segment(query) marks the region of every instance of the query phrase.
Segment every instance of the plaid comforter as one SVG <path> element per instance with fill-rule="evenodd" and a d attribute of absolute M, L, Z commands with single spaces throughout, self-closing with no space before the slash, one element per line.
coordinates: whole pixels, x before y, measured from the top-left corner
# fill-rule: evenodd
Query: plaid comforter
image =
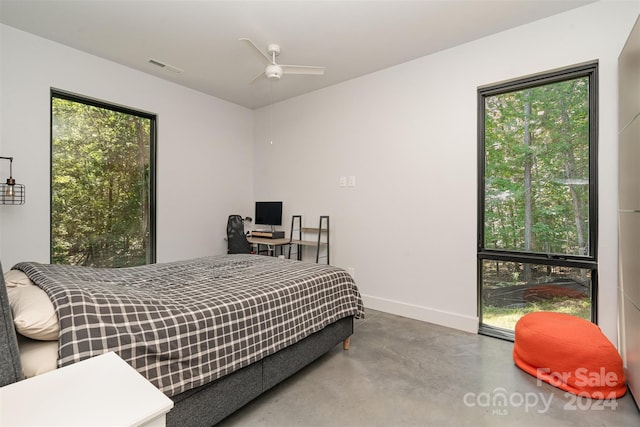
<path fill-rule="evenodd" d="M 50 296 L 60 321 L 59 352 L 59 366 L 64 366 L 113 350 L 167 395 L 171 396 L 217 379 L 290 345 L 344 317 L 363 314 L 362 300 L 352 278 L 344 270 L 330 266 L 251 255 L 225 255 L 176 262 L 112 269 L 30 263 L 20 263 L 12 268 L 23 271 Z"/>

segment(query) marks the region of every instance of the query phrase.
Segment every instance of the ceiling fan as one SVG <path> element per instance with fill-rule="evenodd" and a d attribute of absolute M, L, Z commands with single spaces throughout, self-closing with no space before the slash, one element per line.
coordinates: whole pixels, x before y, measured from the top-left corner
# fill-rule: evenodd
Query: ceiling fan
<path fill-rule="evenodd" d="M 249 38 L 240 38 L 239 40 L 249 43 L 254 47 L 256 51 L 260 53 L 267 62 L 265 70 L 255 77 L 250 83 L 251 84 L 263 77 L 269 80 L 280 80 L 283 74 L 314 75 L 323 75 L 326 67 L 316 66 L 291 65 L 276 64 L 276 58 L 280 53 L 280 46 L 277 44 L 269 44 L 267 48 L 268 54 L 259 49 Z"/>

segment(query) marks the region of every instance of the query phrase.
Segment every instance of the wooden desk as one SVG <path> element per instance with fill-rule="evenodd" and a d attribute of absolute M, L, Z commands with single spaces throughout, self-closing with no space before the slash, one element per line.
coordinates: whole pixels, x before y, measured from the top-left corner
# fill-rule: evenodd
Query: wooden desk
<path fill-rule="evenodd" d="M 260 245 L 265 245 L 268 247 L 268 251 L 274 256 L 276 255 L 276 248 L 280 247 L 281 254 L 283 254 L 282 246 L 290 244 L 290 238 L 280 238 L 276 239 L 257 237 L 248 236 L 247 239 L 251 244 L 256 245 L 258 249 L 258 254 L 260 251 Z"/>

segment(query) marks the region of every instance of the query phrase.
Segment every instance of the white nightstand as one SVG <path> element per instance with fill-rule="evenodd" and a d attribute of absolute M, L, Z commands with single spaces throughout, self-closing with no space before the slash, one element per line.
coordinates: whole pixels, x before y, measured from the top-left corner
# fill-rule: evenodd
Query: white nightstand
<path fill-rule="evenodd" d="M 114 353 L 110 352 L 78 363 L 0 388 L 0 426 L 137 426 L 156 427 L 165 426 L 165 416 L 173 406 L 173 402 L 134 369 Z"/>

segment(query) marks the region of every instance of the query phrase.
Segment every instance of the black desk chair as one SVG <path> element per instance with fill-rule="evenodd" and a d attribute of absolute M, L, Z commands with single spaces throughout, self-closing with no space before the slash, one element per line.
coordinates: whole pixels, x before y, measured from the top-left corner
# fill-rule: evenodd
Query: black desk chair
<path fill-rule="evenodd" d="M 251 245 L 247 239 L 244 230 L 243 218 L 239 215 L 230 215 L 228 219 L 227 230 L 228 254 L 240 254 L 245 253 L 247 254 L 251 253 Z"/>

